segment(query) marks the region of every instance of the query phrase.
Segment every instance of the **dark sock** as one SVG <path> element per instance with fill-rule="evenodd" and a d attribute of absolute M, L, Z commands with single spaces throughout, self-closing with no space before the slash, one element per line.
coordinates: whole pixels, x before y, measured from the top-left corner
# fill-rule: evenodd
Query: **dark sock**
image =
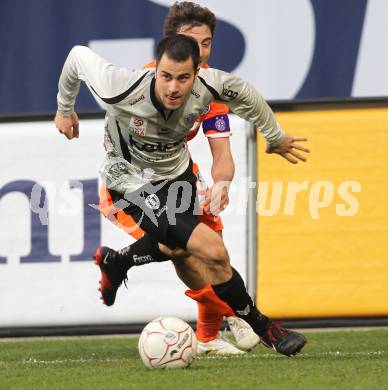
<path fill-rule="evenodd" d="M 269 318 L 259 312 L 257 308 L 256 308 L 246 290 L 244 282 L 239 273 L 233 268 L 233 274 L 230 280 L 224 283 L 211 286 L 218 297 L 229 305 L 237 316 L 245 320 L 258 335 L 264 334 L 271 322 Z"/>
<path fill-rule="evenodd" d="M 134 266 L 142 266 L 140 265 L 156 262 L 162 262 L 170 260 L 170 258 L 160 251 L 157 241 L 152 238 L 148 235 L 144 235 L 141 239 L 126 247 L 118 251 L 122 264 L 128 265 L 128 269 Z"/>

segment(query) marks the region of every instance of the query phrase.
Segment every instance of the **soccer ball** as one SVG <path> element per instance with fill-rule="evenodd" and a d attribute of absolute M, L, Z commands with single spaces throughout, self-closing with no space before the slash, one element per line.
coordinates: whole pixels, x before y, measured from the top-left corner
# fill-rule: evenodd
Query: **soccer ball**
<path fill-rule="evenodd" d="M 162 317 L 154 320 L 146 325 L 140 336 L 138 347 L 141 359 L 147 368 L 184 368 L 190 366 L 197 354 L 197 341 L 193 329 L 184 321 L 178 318 L 172 317 Z"/>

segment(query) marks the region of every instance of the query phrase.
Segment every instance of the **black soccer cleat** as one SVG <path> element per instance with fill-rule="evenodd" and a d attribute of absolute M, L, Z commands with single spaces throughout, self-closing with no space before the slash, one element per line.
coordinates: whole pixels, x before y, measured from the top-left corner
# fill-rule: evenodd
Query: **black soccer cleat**
<path fill-rule="evenodd" d="M 112 306 L 114 304 L 118 288 L 122 283 L 123 281 L 127 280 L 127 275 L 128 267 L 124 267 L 120 261 L 118 252 L 110 248 L 102 246 L 97 249 L 93 257 L 95 259 L 95 263 L 99 266 L 101 273 L 100 287 L 99 289 L 103 303 L 108 306 Z"/>
<path fill-rule="evenodd" d="M 305 336 L 300 333 L 283 328 L 279 323 L 271 323 L 267 329 L 265 333 L 260 335 L 260 341 L 264 346 L 268 348 L 272 348 L 279 353 L 288 356 L 293 356 L 300 352 L 301 350 L 307 342 Z"/>

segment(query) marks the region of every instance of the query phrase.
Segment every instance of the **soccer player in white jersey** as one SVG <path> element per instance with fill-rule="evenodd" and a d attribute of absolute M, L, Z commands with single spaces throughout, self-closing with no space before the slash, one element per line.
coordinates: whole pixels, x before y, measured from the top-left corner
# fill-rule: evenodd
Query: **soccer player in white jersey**
<path fill-rule="evenodd" d="M 207 198 L 203 204 L 204 211 L 199 220 L 222 236 L 223 224 L 219 213 L 226 208 L 229 202 L 228 195 L 229 184 L 232 180 L 234 175 L 234 165 L 229 141 L 231 133 L 228 114 L 229 110 L 227 104 L 211 101 L 208 112 L 198 117 L 187 135 L 188 142 L 198 135 L 201 125 L 204 134 L 208 141 L 213 160 L 211 172 L 214 183 L 209 189 L 203 180 L 196 163 L 192 164 L 194 172 L 198 177 L 198 185 Z M 186 294 L 197 302 L 198 314 L 196 325 L 196 334 L 199 353 L 233 354 L 241 354 L 243 350 L 251 350 L 260 340 L 246 322 L 234 315 L 233 311 L 217 298 L 209 284 L 200 290 L 187 289 Z M 175 3 L 169 10 L 164 23 L 164 36 L 168 37 L 177 33 L 190 36 L 197 41 L 200 51 L 200 67 L 209 68 L 208 61 L 211 54 L 213 37 L 217 22 L 215 15 L 207 8 L 192 2 L 185 1 Z M 230 341 L 224 338 L 219 330 L 225 317 L 234 337 L 236 344 L 240 349 L 236 348 Z M 214 198 L 219 200 L 219 208 L 214 215 L 208 211 L 212 192 Z M 197 267 L 201 264 L 195 258 L 191 258 L 192 267 Z M 156 67 L 156 62 L 152 61 L 145 67 L 152 68 Z M 174 263 L 178 268 L 182 261 L 174 259 Z M 228 185 L 217 185 L 220 183 L 228 183 Z M 102 287 L 102 291 L 107 290 Z"/>
<path fill-rule="evenodd" d="M 196 178 L 192 171 L 192 163 L 185 141 L 188 129 L 213 100 L 224 101 L 237 115 L 253 123 L 267 140 L 267 152 L 278 153 L 289 161 L 306 160 L 300 151 L 309 151 L 297 143 L 306 139 L 293 137 L 284 133 L 269 107 L 255 89 L 246 82 L 230 74 L 213 69 L 199 69 L 199 49 L 196 41 L 184 35 L 176 35 L 162 40 L 157 46 L 157 66 L 155 71 L 145 69 L 132 71 L 113 66 L 85 47 L 76 47 L 72 49 L 64 65 L 59 83 L 58 108 L 55 123 L 60 132 L 70 139 L 79 137 L 79 120 L 73 108 L 82 79 L 107 112 L 106 127 L 107 159 L 101 171 L 104 184 L 108 189 L 116 210 L 125 213 L 143 230 L 144 234 L 137 242 L 119 251 L 104 247 L 99 248 L 96 254 L 96 260 L 102 272 L 102 281 L 108 284 L 121 277 L 120 267 L 127 269 L 128 262 L 147 262 L 174 258 L 182 259 L 181 267 L 176 271 L 190 289 L 202 288 L 209 283 L 215 294 L 230 307 L 237 316 L 249 324 L 265 346 L 287 356 L 296 355 L 307 342 L 302 334 L 285 329 L 273 322 L 256 308 L 246 290 L 243 280 L 237 271 L 231 267 L 228 253 L 220 236 L 198 220 L 199 208 L 196 187 Z M 183 261 L 193 255 L 203 265 L 197 269 L 190 268 L 190 262 Z"/>

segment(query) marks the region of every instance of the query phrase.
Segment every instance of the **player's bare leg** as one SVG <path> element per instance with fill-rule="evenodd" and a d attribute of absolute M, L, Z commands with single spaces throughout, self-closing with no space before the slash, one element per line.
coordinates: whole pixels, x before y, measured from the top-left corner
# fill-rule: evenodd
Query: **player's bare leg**
<path fill-rule="evenodd" d="M 196 326 L 196 332 L 197 338 L 201 352 L 224 353 L 237 353 L 241 350 L 248 351 L 258 344 L 259 338 L 248 324 L 244 320 L 237 317 L 229 306 L 219 299 L 211 287 L 206 267 L 199 259 L 193 256 L 187 256 L 187 251 L 184 257 L 180 257 L 179 252 L 171 251 L 172 260 L 178 276 L 189 289 L 184 293 L 197 302 L 198 312 Z M 236 344 L 240 350 L 237 350 L 228 342 L 223 338 L 220 331 L 224 318 L 225 318 L 234 337 Z M 222 230 L 216 232 L 222 239 Z"/>
<path fill-rule="evenodd" d="M 174 257 L 172 261 L 178 276 L 189 289 L 185 294 L 197 302 L 198 312 L 196 326 L 196 333 L 198 344 L 198 353 L 207 353 L 223 355 L 233 354 L 233 355 L 245 353 L 239 349 L 228 340 L 224 338 L 220 330 L 224 316 L 229 317 L 234 315 L 232 309 L 217 297 L 208 281 L 206 268 L 201 261 L 193 256 L 183 257 Z M 251 328 L 251 334 L 255 335 Z M 241 333 L 235 332 L 237 336 Z"/>
<path fill-rule="evenodd" d="M 186 251 L 174 250 L 184 258 L 188 258 L 189 254 L 198 258 L 204 266 L 207 272 L 203 276 L 204 285 L 209 281 L 216 295 L 230 306 L 235 314 L 249 324 L 265 346 L 274 348 L 278 352 L 289 356 L 297 353 L 302 349 L 306 341 L 303 335 L 294 332 L 288 331 L 273 323 L 264 315 L 260 313 L 254 305 L 246 290 L 243 280 L 236 270 L 232 269 L 227 251 L 220 236 L 204 224 L 200 223 L 194 229 L 187 243 Z M 144 238 L 122 251 L 126 253 L 116 252 L 104 247 L 107 253 L 101 253 L 101 247 L 96 254 L 96 260 L 102 272 L 102 292 L 106 292 L 104 299 L 106 304 L 113 304 L 118 287 L 124 278 L 116 273 L 120 268 L 115 260 L 126 262 L 126 258 L 138 259 L 140 258 L 146 260 L 150 257 L 154 262 L 156 258 L 162 258 L 165 250 L 165 259 L 169 258 L 172 254 L 170 249 L 156 244 L 152 239 Z M 104 283 L 104 274 L 110 272 L 114 277 L 112 290 L 108 283 Z M 198 270 L 192 269 L 189 261 L 185 266 L 194 275 Z M 108 269 L 111 260 L 113 260 L 111 269 Z M 143 257 L 135 253 L 144 253 Z M 112 282 L 111 276 L 107 282 Z"/>
<path fill-rule="evenodd" d="M 305 337 L 297 332 L 289 331 L 272 322 L 269 318 L 259 312 L 253 303 L 246 290 L 243 280 L 236 270 L 232 269 L 227 251 L 220 236 L 204 224 L 198 224 L 192 233 L 187 244 L 187 251 L 202 261 L 206 268 L 207 273 L 206 276 L 211 284 L 214 291 L 219 298 L 230 306 L 236 315 L 246 321 L 260 338 L 262 343 L 269 348 L 273 348 L 280 353 L 289 356 L 294 355 L 302 349 L 306 342 Z M 190 267 L 190 262 L 185 266 Z"/>

